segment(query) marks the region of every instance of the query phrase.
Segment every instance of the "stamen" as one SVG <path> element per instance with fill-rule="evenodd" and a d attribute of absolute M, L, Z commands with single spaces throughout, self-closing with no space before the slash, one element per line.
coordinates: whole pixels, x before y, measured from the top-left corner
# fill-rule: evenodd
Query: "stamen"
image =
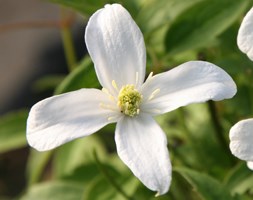
<path fill-rule="evenodd" d="M 109 122 L 110 121 L 113 121 L 119 117 L 117 116 L 112 116 L 107 118 Z"/>
<path fill-rule="evenodd" d="M 145 82 L 146 82 L 150 81 L 153 75 L 153 71 L 152 73 L 151 71 L 147 78 Z"/>
<path fill-rule="evenodd" d="M 110 100 L 115 101 L 116 101 L 115 97 L 112 95 L 110 93 L 106 88 L 102 88 L 102 92 L 103 92 L 109 96 Z"/>
<path fill-rule="evenodd" d="M 151 94 L 148 99 L 148 101 L 153 99 L 160 91 L 159 87 L 158 89 L 154 90 Z"/>
<path fill-rule="evenodd" d="M 105 103 L 100 103 L 99 106 L 104 109 L 115 111 L 118 111 L 118 109 L 111 105 L 103 104 Z"/>
<path fill-rule="evenodd" d="M 105 88 L 102 88 L 102 92 L 106 93 L 106 94 L 110 95 L 109 91 Z"/>
<path fill-rule="evenodd" d="M 140 109 L 137 109 L 137 116 L 140 112 Z"/>
<path fill-rule="evenodd" d="M 139 108 L 142 100 L 142 96 L 134 86 L 135 85 L 127 85 L 123 87 L 122 87 L 119 93 L 118 100 L 118 104 L 117 104 L 123 114 L 133 117 L 139 114 Z"/>
<path fill-rule="evenodd" d="M 112 86 L 118 91 L 119 91 L 118 87 L 114 79 L 112 82 Z"/>

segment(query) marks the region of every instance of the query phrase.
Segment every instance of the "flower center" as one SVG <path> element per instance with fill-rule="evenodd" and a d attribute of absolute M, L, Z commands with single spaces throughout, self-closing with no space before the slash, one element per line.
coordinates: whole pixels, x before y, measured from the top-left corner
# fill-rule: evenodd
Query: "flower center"
<path fill-rule="evenodd" d="M 120 108 L 122 113 L 131 117 L 133 117 L 139 114 L 140 109 L 139 108 L 141 103 L 142 97 L 142 96 L 134 86 L 135 85 L 125 85 L 127 86 L 123 86 L 120 91 L 118 97 L 118 105 Z"/>

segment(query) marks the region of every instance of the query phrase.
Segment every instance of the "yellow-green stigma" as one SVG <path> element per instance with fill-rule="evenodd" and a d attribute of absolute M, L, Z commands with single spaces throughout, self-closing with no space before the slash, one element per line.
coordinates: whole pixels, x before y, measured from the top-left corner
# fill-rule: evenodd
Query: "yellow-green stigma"
<path fill-rule="evenodd" d="M 142 96 L 134 86 L 135 85 L 125 85 L 127 86 L 123 86 L 119 93 L 118 98 L 118 105 L 120 108 L 122 113 L 131 117 L 133 117 L 139 114 L 140 109 L 139 109 L 142 98 Z"/>

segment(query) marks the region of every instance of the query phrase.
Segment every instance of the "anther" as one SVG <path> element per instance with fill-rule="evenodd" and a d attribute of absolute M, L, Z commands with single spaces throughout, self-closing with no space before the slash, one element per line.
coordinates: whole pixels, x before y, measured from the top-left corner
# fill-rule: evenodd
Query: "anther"
<path fill-rule="evenodd" d="M 150 72 L 150 73 L 147 78 L 145 82 L 149 82 L 147 81 L 151 80 L 152 76 L 153 76 L 153 72 Z"/>
<path fill-rule="evenodd" d="M 112 117 L 108 117 L 107 120 L 109 121 L 113 121 L 117 119 L 119 117 L 115 116 L 110 116 Z"/>
<path fill-rule="evenodd" d="M 119 90 L 117 85 L 114 79 L 112 82 L 112 85 L 114 88 L 115 89 L 118 91 Z"/>
<path fill-rule="evenodd" d="M 142 99 L 142 96 L 134 86 L 135 85 L 127 85 L 123 87 L 122 87 L 119 93 L 118 100 L 118 105 L 122 113 L 131 117 L 133 117 L 139 114 L 139 107 L 141 103 Z"/>
<path fill-rule="evenodd" d="M 157 90 L 154 90 L 151 94 L 148 99 L 148 101 L 153 99 L 160 91 L 160 89 L 155 89 Z"/>
<path fill-rule="evenodd" d="M 115 101 L 116 101 L 115 97 L 112 95 L 110 93 L 106 88 L 102 88 L 102 92 L 103 92 L 108 95 L 110 100 Z"/>

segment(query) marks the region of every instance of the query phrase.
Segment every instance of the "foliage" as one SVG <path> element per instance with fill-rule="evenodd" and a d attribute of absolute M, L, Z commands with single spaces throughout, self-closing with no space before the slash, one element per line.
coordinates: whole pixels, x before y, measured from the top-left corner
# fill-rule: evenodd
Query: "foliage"
<path fill-rule="evenodd" d="M 193 0 L 189 1 L 181 0 L 125 0 L 119 1 L 95 0 L 48 0 L 51 2 L 69 8 L 85 17 L 85 21 L 93 13 L 107 3 L 122 3 L 129 11 L 144 34 L 148 54 L 147 70 L 157 72 L 165 71 L 185 61 L 201 59 L 214 63 L 223 68 L 233 77 L 238 87 L 238 94 L 234 99 L 218 102 L 212 105 L 208 103 L 188 106 L 156 118 L 166 134 L 169 142 L 168 146 L 173 167 L 172 187 L 166 195 L 154 198 L 155 194 L 147 189 L 135 178 L 118 157 L 115 150 L 113 135 L 113 127 L 107 126 L 94 135 L 71 142 L 52 151 L 42 153 L 30 150 L 27 166 L 27 190 L 21 196 L 22 200 L 36 199 L 40 200 L 61 199 L 110 200 L 133 199 L 143 200 L 154 199 L 161 200 L 165 199 L 174 200 L 188 199 L 193 200 L 247 200 L 253 198 L 253 174 L 244 163 L 234 158 L 228 150 L 228 133 L 231 126 L 240 119 L 252 116 L 253 110 L 253 63 L 237 49 L 236 38 L 240 23 L 244 15 L 252 5 L 252 0 Z M 54 87 L 55 95 L 83 88 L 100 88 L 98 83 L 93 65 L 89 57 L 85 57 L 65 78 L 50 76 L 36 83 L 35 87 L 42 91 Z M 4 153 L 19 148 L 27 146 L 25 137 L 26 121 L 29 111 L 23 110 L 8 114 L 0 118 L 0 152 Z M 215 118 L 210 114 L 211 108 L 217 113 L 219 128 L 214 122 Z M 226 146 L 220 142 L 216 134 L 221 134 L 225 138 Z M 111 184 L 110 179 L 116 181 Z M 114 184 L 121 188 L 121 192 Z M 95 150 L 97 157 L 93 156 Z"/>

